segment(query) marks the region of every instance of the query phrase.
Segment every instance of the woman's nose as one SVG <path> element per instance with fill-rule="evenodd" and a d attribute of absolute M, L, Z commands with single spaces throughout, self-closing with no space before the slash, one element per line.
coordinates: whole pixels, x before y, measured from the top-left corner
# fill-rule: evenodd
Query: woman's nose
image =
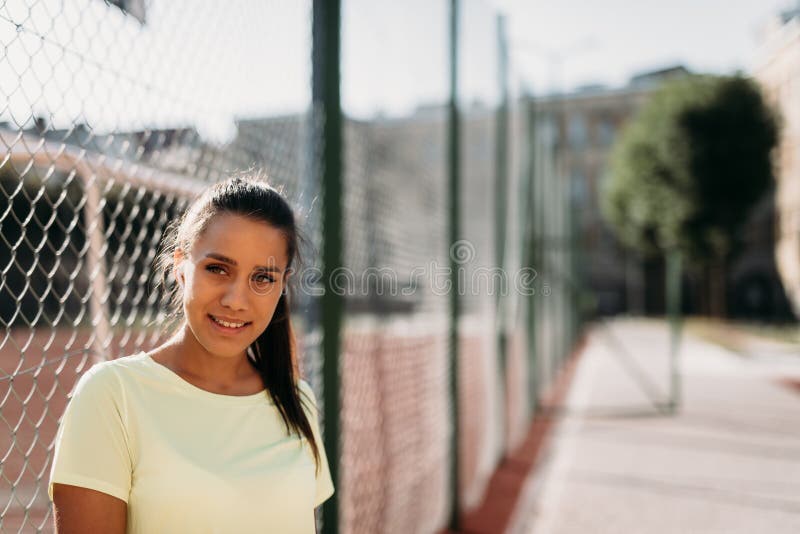
<path fill-rule="evenodd" d="M 237 279 L 232 281 L 227 287 L 221 299 L 221 304 L 235 310 L 243 310 L 247 308 L 247 303 L 249 288 L 249 284 L 247 280 L 242 281 Z"/>

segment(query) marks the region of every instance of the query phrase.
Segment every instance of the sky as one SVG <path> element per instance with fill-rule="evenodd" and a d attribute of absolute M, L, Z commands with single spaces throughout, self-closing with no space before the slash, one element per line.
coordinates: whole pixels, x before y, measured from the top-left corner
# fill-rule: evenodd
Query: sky
<path fill-rule="evenodd" d="M 761 27 L 772 17 L 798 0 L 461 0 L 461 99 L 491 103 L 497 98 L 497 74 L 496 9 L 505 13 L 510 50 L 513 88 L 541 94 L 575 89 L 590 84 L 622 86 L 636 73 L 681 64 L 695 72 L 726 73 L 750 70 L 759 48 Z M 371 115 L 378 108 L 391 115 L 407 112 L 417 102 L 444 100 L 448 92 L 446 32 L 449 2 L 425 0 L 386 1 L 344 0 L 343 49 L 344 66 L 343 99 L 346 110 L 357 115 Z"/>
<path fill-rule="evenodd" d="M 57 128 L 86 121 L 98 132 L 192 125 L 208 140 L 228 141 L 235 134 L 235 119 L 293 113 L 308 109 L 311 96 L 311 0 L 149 0 L 145 26 L 99 0 L 0 0 L 0 120 L 27 126 L 34 115 L 47 117 Z M 530 90 L 540 94 L 595 83 L 622 85 L 634 73 L 681 63 L 696 71 L 725 73 L 750 67 L 759 43 L 758 28 L 772 15 L 797 0 L 461 0 L 459 96 L 464 102 L 494 103 L 498 97 L 497 9 L 505 13 L 510 47 L 512 91 Z M 358 118 L 411 113 L 419 105 L 444 103 L 448 95 L 448 0 L 342 0 L 342 98 L 345 114 Z"/>
<path fill-rule="evenodd" d="M 507 14 L 514 59 L 520 73 L 536 92 L 573 89 L 582 85 L 598 83 L 614 86 L 623 85 L 633 73 L 680 63 L 697 72 L 729 73 L 738 69 L 746 72 L 752 67 L 760 41 L 759 32 L 769 17 L 794 4 L 795 0 L 496 0 L 495 4 Z"/>

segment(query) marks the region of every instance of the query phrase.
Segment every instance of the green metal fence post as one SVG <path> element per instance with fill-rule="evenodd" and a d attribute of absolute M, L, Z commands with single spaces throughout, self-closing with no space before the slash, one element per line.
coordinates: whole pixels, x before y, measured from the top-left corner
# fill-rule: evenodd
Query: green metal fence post
<path fill-rule="evenodd" d="M 573 188 L 574 184 L 570 181 L 569 192 L 569 215 L 570 237 L 569 259 L 570 281 L 569 285 L 570 291 L 569 299 L 570 311 L 570 325 L 568 353 L 571 354 L 575 346 L 581 326 L 581 299 L 583 287 L 583 283 L 581 268 L 581 239 L 582 233 L 580 213 L 573 200 L 574 196 Z"/>
<path fill-rule="evenodd" d="M 497 15 L 498 62 L 498 80 L 500 99 L 496 114 L 495 163 L 495 264 L 505 276 L 505 252 L 507 225 L 508 157 L 509 159 L 508 140 L 509 94 L 508 83 L 508 51 L 504 15 Z M 498 352 L 499 369 L 504 393 L 507 385 L 507 329 L 508 323 L 507 310 L 501 284 L 495 296 L 496 326 L 496 344 Z M 504 423 L 502 436 L 508 434 Z M 502 406 L 507 409 L 507 402 Z"/>
<path fill-rule="evenodd" d="M 528 155 L 524 178 L 526 187 L 523 197 L 523 209 L 520 214 L 524 219 L 523 230 L 524 268 L 532 268 L 538 271 L 536 251 L 536 216 L 537 210 L 535 200 L 536 191 L 535 186 L 537 160 L 536 127 L 536 118 L 535 105 L 532 95 L 526 95 L 525 99 L 526 135 L 525 147 Z M 527 312 L 526 322 L 528 345 L 528 389 L 530 413 L 535 414 L 538 408 L 537 340 L 536 323 L 536 312 L 535 308 L 538 282 L 538 273 L 533 285 L 533 292 L 527 296 L 525 303 Z"/>
<path fill-rule="evenodd" d="M 449 139 L 447 164 L 449 173 L 449 235 L 451 247 L 460 239 L 460 127 L 458 104 L 458 92 L 459 0 L 450 0 L 449 36 L 450 72 L 450 92 L 448 110 L 449 114 L 448 119 Z M 459 367 L 458 362 L 459 354 L 458 345 L 459 341 L 460 293 L 458 270 L 462 268 L 458 263 L 454 253 L 450 253 L 450 275 L 451 283 L 450 306 L 450 367 L 451 371 L 450 384 L 452 434 L 451 439 L 451 457 L 450 472 L 451 478 L 450 529 L 458 532 L 460 523 L 459 489 L 460 485 L 459 466 L 459 436 L 460 432 L 459 415 Z"/>
<path fill-rule="evenodd" d="M 329 461 L 331 475 L 336 485 L 340 484 L 339 467 L 340 403 L 339 364 L 340 342 L 343 308 L 343 297 L 333 290 L 331 281 L 334 270 L 342 265 L 343 234 L 342 229 L 343 157 L 342 114 L 340 96 L 340 0 L 313 0 L 313 54 L 312 93 L 314 126 L 319 128 L 317 136 L 316 172 L 322 193 L 322 255 L 325 292 L 321 298 L 322 349 L 324 392 L 324 442 Z M 323 504 L 323 532 L 329 534 L 338 533 L 339 503 L 338 492 Z"/>
<path fill-rule="evenodd" d="M 682 258 L 680 252 L 675 250 L 667 252 L 667 271 L 666 290 L 667 306 L 670 328 L 670 391 L 669 408 L 671 413 L 676 413 L 680 407 L 681 401 L 681 379 L 679 365 L 679 349 L 681 336 L 682 280 Z"/>

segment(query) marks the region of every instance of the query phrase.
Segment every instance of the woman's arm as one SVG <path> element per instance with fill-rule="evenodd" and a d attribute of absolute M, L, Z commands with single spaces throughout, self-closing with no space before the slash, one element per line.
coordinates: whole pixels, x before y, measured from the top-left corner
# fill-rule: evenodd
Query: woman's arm
<path fill-rule="evenodd" d="M 48 493 L 54 504 L 56 530 L 58 534 L 93 533 L 124 534 L 127 527 L 127 500 L 130 494 L 132 471 L 128 435 L 124 420 L 127 415 L 123 392 L 124 388 L 116 373 L 113 362 L 109 361 L 94 366 L 80 378 L 74 389 L 61 421 L 55 442 Z"/>
<path fill-rule="evenodd" d="M 105 493 L 77 486 L 55 483 L 53 487 L 54 514 L 56 534 L 122 534 L 126 533 L 127 513 L 127 504 L 122 500 Z"/>

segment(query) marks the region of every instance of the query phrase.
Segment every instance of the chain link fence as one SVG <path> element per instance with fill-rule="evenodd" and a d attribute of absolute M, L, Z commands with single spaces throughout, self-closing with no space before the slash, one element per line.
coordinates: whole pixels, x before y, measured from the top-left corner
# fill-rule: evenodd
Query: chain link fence
<path fill-rule="evenodd" d="M 94 0 L 59 2 L 42 0 L 0 2 L 0 36 L 4 52 L 0 60 L 0 93 L 4 104 L 0 114 L 0 252 L 2 275 L 0 314 L 5 334 L 0 342 L 0 448 L 3 454 L 0 475 L 0 529 L 4 532 L 52 531 L 52 514 L 46 491 L 55 430 L 77 376 L 96 362 L 153 348 L 164 336 L 161 294 L 152 291 L 151 268 L 164 229 L 204 186 L 240 169 L 260 168 L 295 201 L 302 196 L 303 159 L 309 156 L 303 128 L 310 93 L 306 85 L 310 75 L 309 44 L 310 3 L 251 2 L 229 5 L 212 2 L 105 2 Z M 292 102 L 277 102 L 270 93 L 275 72 L 282 72 L 281 83 L 303 95 Z M 272 118 L 272 108 L 283 105 L 296 108 L 291 119 Z M 286 54 L 265 56 L 260 50 L 287 47 Z"/>
<path fill-rule="evenodd" d="M 503 90 L 503 41 L 494 8 L 481 0 L 465 1 L 461 13 L 462 240 L 450 244 L 448 230 L 447 2 L 411 2 L 402 6 L 353 0 L 343 4 L 344 197 L 343 204 L 345 309 L 340 362 L 341 401 L 338 493 L 339 529 L 344 532 L 433 532 L 446 527 L 455 490 L 462 510 L 479 505 L 491 474 L 504 454 L 520 444 L 536 403 L 571 346 L 576 328 L 568 284 L 557 282 L 569 267 L 565 193 L 547 168 L 548 152 L 535 127 L 530 102 L 514 88 Z M 164 229 L 206 185 L 248 168 L 263 172 L 297 207 L 316 251 L 323 245 L 317 177 L 319 115 L 311 112 L 311 1 L 233 2 L 0 0 L 0 97 L 0 319 L 5 330 L 0 343 L 0 532 L 53 532 L 53 517 L 46 491 L 57 425 L 76 379 L 94 363 L 154 348 L 165 338 L 164 295 L 153 289 L 152 266 Z M 301 294 L 295 303 L 303 373 L 323 400 L 318 298 Z M 452 254 L 464 279 L 456 377 L 450 359 L 448 273 Z M 459 450 L 452 450 L 454 401 L 449 394 L 451 380 L 458 380 Z M 458 453 L 460 487 L 454 490 L 448 459 Z M 519 274 L 535 266 L 529 281 Z"/>

